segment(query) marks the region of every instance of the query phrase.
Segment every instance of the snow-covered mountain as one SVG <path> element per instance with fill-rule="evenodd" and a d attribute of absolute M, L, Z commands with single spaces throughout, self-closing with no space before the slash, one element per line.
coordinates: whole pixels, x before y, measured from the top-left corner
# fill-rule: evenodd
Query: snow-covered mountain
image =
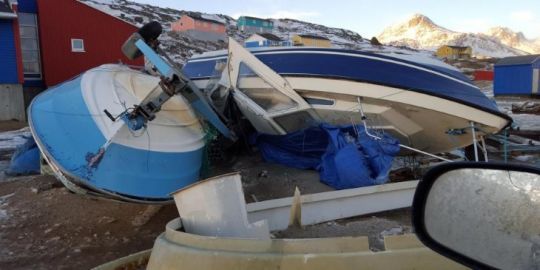
<path fill-rule="evenodd" d="M 406 20 L 390 26 L 385 29 L 378 37 L 379 41 L 386 44 L 407 46 L 418 49 L 435 50 L 442 45 L 470 46 L 473 50 L 473 54 L 477 56 L 488 57 L 501 57 L 528 54 L 524 49 L 529 47 L 523 45 L 517 47 L 504 43 L 500 39 L 503 35 L 509 42 L 514 35 L 507 35 L 506 30 L 504 33 L 494 30 L 491 34 L 475 33 L 463 33 L 450 30 L 436 24 L 429 18 L 421 14 L 415 14 Z"/>
<path fill-rule="evenodd" d="M 527 53 L 536 54 L 540 53 L 540 38 L 536 40 L 530 40 L 526 38 L 522 32 L 516 32 L 506 27 L 494 27 L 487 30 L 486 34 L 499 40 L 503 44 L 511 47 L 517 49 L 527 52 Z"/>
<path fill-rule="evenodd" d="M 77 0 L 80 2 L 102 11 L 139 27 L 150 21 L 158 21 L 163 25 L 165 30 L 160 39 L 163 48 L 177 63 L 182 64 L 194 54 L 227 48 L 226 41 L 214 42 L 198 40 L 183 34 L 171 31 L 170 24 L 185 14 L 195 16 L 200 16 L 225 23 L 227 35 L 242 43 L 249 35 L 237 30 L 236 20 L 229 16 L 221 14 L 211 14 L 160 7 L 123 0 Z M 399 46 L 381 46 L 373 45 L 359 34 L 351 30 L 329 27 L 322 25 L 290 19 L 273 19 L 275 27 L 273 33 L 283 39 L 289 39 L 296 34 L 309 34 L 323 36 L 329 38 L 332 42 L 333 47 L 376 52 L 415 61 L 419 61 L 434 65 L 441 64 L 432 55 L 430 51 L 413 49 Z"/>

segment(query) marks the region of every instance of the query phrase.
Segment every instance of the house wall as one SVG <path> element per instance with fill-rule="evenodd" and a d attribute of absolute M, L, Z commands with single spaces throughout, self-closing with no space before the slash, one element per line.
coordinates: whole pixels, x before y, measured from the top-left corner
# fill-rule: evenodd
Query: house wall
<path fill-rule="evenodd" d="M 10 120 L 14 119 L 20 121 L 26 121 L 23 92 L 22 85 L 17 83 L 11 84 L 0 83 L 0 121 L 6 120 Z"/>
<path fill-rule="evenodd" d="M 0 84 L 15 84 L 20 83 L 19 77 L 16 48 L 16 40 L 14 30 L 14 20 L 6 20 L 0 19 Z"/>
<path fill-rule="evenodd" d="M 469 58 L 472 54 L 472 48 L 460 49 L 453 48 L 449 46 L 441 46 L 441 47 L 437 49 L 436 53 L 437 57 L 442 58 L 456 59 L 459 58 Z"/>
<path fill-rule="evenodd" d="M 292 40 L 293 40 L 293 44 L 296 46 L 306 46 L 319 47 L 323 47 L 327 48 L 331 47 L 331 42 L 330 40 L 326 40 L 310 38 L 298 36 L 294 36 Z"/>
<path fill-rule="evenodd" d="M 540 91 L 540 68 L 537 68 L 533 69 L 533 86 L 532 93 L 536 95 L 538 95 Z"/>
<path fill-rule="evenodd" d="M 195 20 L 194 24 L 195 26 L 195 30 L 197 30 L 207 32 L 211 32 L 215 33 L 224 34 L 225 32 L 225 26 L 222 24 L 210 22 L 209 21 Z"/>
<path fill-rule="evenodd" d="M 511 66 L 495 66 L 494 85 L 494 95 L 508 95 L 525 94 L 530 95 L 532 92 L 532 88 L 533 74 L 531 65 L 515 65 Z"/>
<path fill-rule="evenodd" d="M 226 30 L 225 25 L 211 22 L 207 21 L 199 20 L 194 19 L 188 16 L 182 16 L 179 20 L 171 25 L 173 31 L 182 32 L 190 30 L 195 30 L 203 32 L 208 32 L 220 34 L 225 34 Z"/>
<path fill-rule="evenodd" d="M 15 20 L 6 20 L 0 19 L 0 121 L 15 119 L 21 121 L 25 121 L 25 113 L 23 92 L 21 83 L 22 83 L 19 60 L 17 56 L 17 36 L 16 38 L 17 25 Z"/>
<path fill-rule="evenodd" d="M 237 26 L 240 31 L 251 33 L 269 33 L 273 31 L 274 26 L 272 21 L 255 19 L 248 18 L 241 16 L 237 21 Z"/>
<path fill-rule="evenodd" d="M 184 31 L 190 30 L 195 28 L 194 21 L 191 17 L 187 16 L 181 16 L 181 18 L 175 22 L 171 24 L 171 27 L 173 31 L 181 32 Z"/>
<path fill-rule="evenodd" d="M 493 81 L 494 76 L 494 72 L 493 71 L 485 70 L 475 70 L 473 74 L 475 82 L 476 81 L 482 80 L 487 81 Z"/>
<path fill-rule="evenodd" d="M 121 62 L 132 65 L 143 66 L 145 61 L 141 58 L 133 61 L 126 58 L 121 51 L 121 47 L 124 42 L 133 32 L 137 31 L 136 27 L 77 1 L 69 0 L 37 0 L 38 14 L 38 20 L 41 46 L 43 73 L 46 85 L 49 87 L 69 79 L 91 68 L 107 63 L 116 63 Z M 84 39 L 84 52 L 73 52 L 71 46 L 71 39 Z"/>

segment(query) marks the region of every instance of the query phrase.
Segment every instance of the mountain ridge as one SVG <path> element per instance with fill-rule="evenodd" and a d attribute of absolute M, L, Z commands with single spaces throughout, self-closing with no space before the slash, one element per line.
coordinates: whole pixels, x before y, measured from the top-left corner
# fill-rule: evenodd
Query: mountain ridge
<path fill-rule="evenodd" d="M 527 39 L 522 32 L 515 32 L 506 27 L 493 27 L 485 33 L 465 33 L 451 30 L 437 24 L 428 17 L 422 14 L 414 14 L 407 19 L 386 27 L 377 37 L 379 41 L 386 44 L 395 45 L 408 46 L 417 49 L 421 49 L 434 51 L 439 47 L 443 45 L 470 46 L 473 50 L 473 55 L 480 57 L 499 57 L 514 56 L 535 53 L 540 53 L 540 43 L 536 43 L 536 41 Z"/>

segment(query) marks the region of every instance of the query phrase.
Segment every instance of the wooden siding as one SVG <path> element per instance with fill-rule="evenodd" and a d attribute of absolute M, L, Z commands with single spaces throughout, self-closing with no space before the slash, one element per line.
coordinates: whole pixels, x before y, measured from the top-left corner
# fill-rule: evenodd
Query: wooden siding
<path fill-rule="evenodd" d="M 121 47 L 124 42 L 133 32 L 137 31 L 136 27 L 121 20 L 77 1 L 69 0 L 37 0 L 38 12 L 39 37 L 41 42 L 43 73 L 46 85 L 51 86 L 69 79 L 91 68 L 107 63 L 116 63 L 121 62 L 132 65 L 144 66 L 144 62 L 142 58 L 132 61 L 128 60 L 121 51 Z M 84 52 L 72 52 L 71 39 L 84 39 Z"/>

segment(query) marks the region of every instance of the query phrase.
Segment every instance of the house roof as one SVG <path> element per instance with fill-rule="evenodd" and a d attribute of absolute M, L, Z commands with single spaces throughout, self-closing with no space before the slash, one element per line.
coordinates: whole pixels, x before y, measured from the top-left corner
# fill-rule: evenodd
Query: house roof
<path fill-rule="evenodd" d="M 465 46 L 461 46 L 447 45 L 449 47 L 453 49 L 463 50 L 468 49 L 471 47 Z"/>
<path fill-rule="evenodd" d="M 268 40 L 277 41 L 282 41 L 282 39 L 277 36 L 273 34 L 267 33 L 256 33 L 256 35 L 258 35 Z"/>
<path fill-rule="evenodd" d="M 540 64 L 540 54 L 536 54 L 534 55 L 528 55 L 509 57 L 503 58 L 499 60 L 496 64 L 496 66 L 512 65 L 516 65 L 533 64 L 538 61 Z"/>
<path fill-rule="evenodd" d="M 133 26 L 139 28 L 140 26 L 135 23 L 125 19 L 120 16 L 118 16 L 112 12 L 111 11 L 108 7 L 107 5 L 102 4 L 98 3 L 88 0 L 77 0 L 77 2 L 85 5 L 91 8 L 108 15 L 116 19 Z"/>
<path fill-rule="evenodd" d="M 241 19 L 242 17 L 248 19 L 258 20 L 271 22 L 271 20 L 269 19 L 265 19 L 256 17 L 248 16 L 240 16 Z"/>
<path fill-rule="evenodd" d="M 188 13 L 183 16 L 187 16 L 193 18 L 195 20 L 209 22 L 218 24 L 222 25 L 226 25 L 224 23 L 219 21 L 202 17 L 200 14 L 192 13 Z"/>
<path fill-rule="evenodd" d="M 298 36 L 305 38 L 317 39 L 322 40 L 329 40 L 328 38 L 321 36 L 314 35 L 308 34 L 299 34 Z"/>
<path fill-rule="evenodd" d="M 11 8 L 11 6 L 8 0 L 0 0 L 0 19 L 7 19 L 16 18 L 17 16 L 13 11 Z"/>

